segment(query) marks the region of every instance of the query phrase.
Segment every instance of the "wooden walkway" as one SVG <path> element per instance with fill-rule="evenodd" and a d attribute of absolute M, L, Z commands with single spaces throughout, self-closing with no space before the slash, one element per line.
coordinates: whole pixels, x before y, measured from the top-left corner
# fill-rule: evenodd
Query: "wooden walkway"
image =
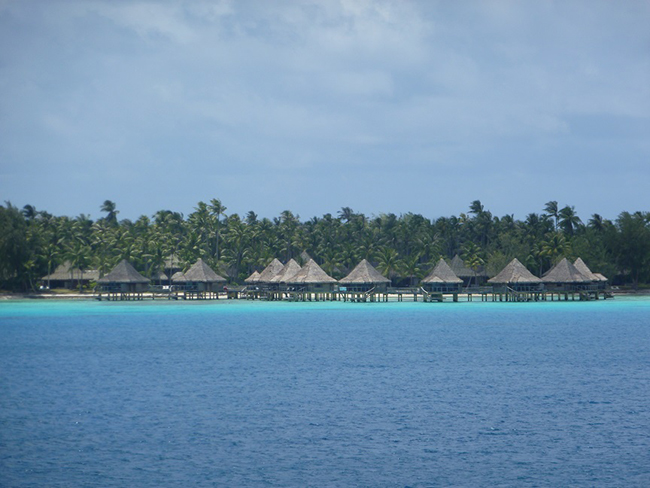
<path fill-rule="evenodd" d="M 267 289 L 259 287 L 240 286 L 236 287 L 225 287 L 223 291 L 209 291 L 162 289 L 162 287 L 152 287 L 148 292 L 124 292 L 117 290 L 103 290 L 94 292 L 94 298 L 98 300 L 119 301 L 127 301 L 151 299 L 186 300 L 214 300 L 221 299 L 307 302 L 336 301 L 355 303 L 402 302 L 406 301 L 411 302 L 438 303 L 447 302 L 522 302 L 567 301 L 588 301 L 612 298 L 613 294 L 607 289 L 589 290 L 533 290 L 519 291 L 508 287 L 497 289 L 490 287 L 473 287 L 454 292 L 442 292 L 428 291 L 421 287 L 389 288 L 385 290 L 351 291 L 312 291 L 305 289 Z"/>

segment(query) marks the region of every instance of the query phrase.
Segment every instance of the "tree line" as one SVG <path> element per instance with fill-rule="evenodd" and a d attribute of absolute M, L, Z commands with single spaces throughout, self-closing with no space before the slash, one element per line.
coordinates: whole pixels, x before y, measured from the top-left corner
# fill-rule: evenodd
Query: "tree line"
<path fill-rule="evenodd" d="M 127 259 L 147 277 L 162 270 L 166 259 L 173 255 L 186 269 L 200 257 L 232 283 L 240 283 L 255 270 L 262 270 L 274 257 L 284 261 L 294 258 L 300 262 L 304 252 L 317 261 L 327 273 L 336 278 L 344 277 L 361 259 L 367 259 L 396 285 L 414 284 L 429 272 L 440 257 L 451 258 L 458 253 L 470 269 L 485 269 L 490 276 L 496 274 L 513 258 L 519 259 L 534 274 L 541 276 L 560 259 L 581 257 L 593 271 L 603 273 L 615 284 L 644 285 L 650 283 L 650 212 L 622 212 L 614 222 L 594 213 L 585 223 L 577 214 L 573 206 L 559 206 L 557 201 L 549 201 L 540 212 L 528 214 L 524 220 L 516 220 L 513 215 L 495 216 L 478 200 L 471 202 L 468 211 L 455 216 L 432 219 L 413 213 L 398 215 L 392 213 L 368 216 L 343 206 L 335 215 L 329 214 L 303 221 L 287 209 L 274 219 L 260 218 L 253 210 L 242 216 L 229 212 L 219 199 L 212 199 L 209 203 L 199 202 L 188 216 L 169 210 L 160 210 L 150 217 L 143 215 L 135 221 L 120 219 L 116 204 L 108 199 L 100 207 L 104 216 L 94 221 L 84 213 L 76 217 L 56 216 L 28 205 L 20 209 L 7 202 L 0 206 L 0 288 L 7 290 L 36 290 L 40 279 L 66 260 L 76 269 L 98 269 L 102 276 L 123 259 Z"/>

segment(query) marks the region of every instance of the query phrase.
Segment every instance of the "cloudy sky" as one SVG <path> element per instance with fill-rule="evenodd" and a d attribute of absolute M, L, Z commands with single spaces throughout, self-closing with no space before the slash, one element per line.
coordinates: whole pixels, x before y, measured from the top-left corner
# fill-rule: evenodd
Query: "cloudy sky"
<path fill-rule="evenodd" d="M 471 201 L 479 198 L 495 215 L 539 213 L 549 199 L 574 206 L 584 221 L 595 212 L 614 219 L 620 211 L 650 210 L 650 6 L 647 0 L 451 1 L 313 0 L 279 1 L 0 0 L 0 199 L 61 215 L 99 217 L 103 200 L 115 200 L 121 217 L 133 219 L 165 208 L 189 214 L 198 201 L 219 198 L 233 212 L 271 217 L 288 208 L 305 220 L 347 206 L 367 214 L 416 212 L 432 218 L 466 212 Z"/>

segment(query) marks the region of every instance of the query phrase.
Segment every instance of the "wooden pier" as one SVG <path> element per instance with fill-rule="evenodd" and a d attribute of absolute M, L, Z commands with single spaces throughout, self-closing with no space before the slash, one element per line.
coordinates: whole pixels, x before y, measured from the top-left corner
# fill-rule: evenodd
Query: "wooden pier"
<path fill-rule="evenodd" d="M 317 292 L 299 288 L 270 289 L 252 286 L 229 288 L 227 294 L 228 299 L 305 302 L 336 301 L 355 303 L 401 302 L 405 301 L 431 303 L 454 302 L 471 302 L 475 301 L 488 302 L 526 302 L 549 301 L 587 301 L 613 298 L 612 293 L 604 289 L 578 290 L 516 290 L 510 287 L 494 288 L 490 286 L 472 287 L 451 292 L 432 292 L 420 287 L 392 288 L 381 290 L 372 289 L 367 291 L 339 290 Z"/>
<path fill-rule="evenodd" d="M 365 291 L 347 289 L 318 291 L 312 290 L 307 287 L 270 287 L 250 286 L 227 286 L 218 291 L 214 289 L 208 290 L 182 286 L 173 286 L 169 289 L 158 286 L 152 286 L 147 289 L 127 290 L 120 286 L 108 287 L 100 287 L 94 291 L 94 298 L 98 300 L 117 301 L 136 301 L 148 299 L 189 300 L 219 300 L 217 299 L 305 302 L 318 302 L 337 301 L 355 303 L 405 302 L 441 303 L 446 302 L 518 302 L 589 301 L 612 298 L 611 290 L 593 287 L 581 289 L 568 288 L 548 289 L 516 289 L 509 287 L 477 286 L 450 291 L 429 291 L 422 287 L 415 287 L 370 289 Z"/>

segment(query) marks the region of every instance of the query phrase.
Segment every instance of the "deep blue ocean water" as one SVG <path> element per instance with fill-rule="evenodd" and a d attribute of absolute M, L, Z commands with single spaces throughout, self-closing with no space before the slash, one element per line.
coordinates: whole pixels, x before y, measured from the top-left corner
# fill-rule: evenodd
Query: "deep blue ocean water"
<path fill-rule="evenodd" d="M 635 486 L 650 487 L 650 299 L 616 299 L 611 301 L 562 303 L 397 303 L 353 304 L 349 303 L 155 302 L 132 303 L 28 301 L 0 303 L 0 487 L 318 486 Z"/>

